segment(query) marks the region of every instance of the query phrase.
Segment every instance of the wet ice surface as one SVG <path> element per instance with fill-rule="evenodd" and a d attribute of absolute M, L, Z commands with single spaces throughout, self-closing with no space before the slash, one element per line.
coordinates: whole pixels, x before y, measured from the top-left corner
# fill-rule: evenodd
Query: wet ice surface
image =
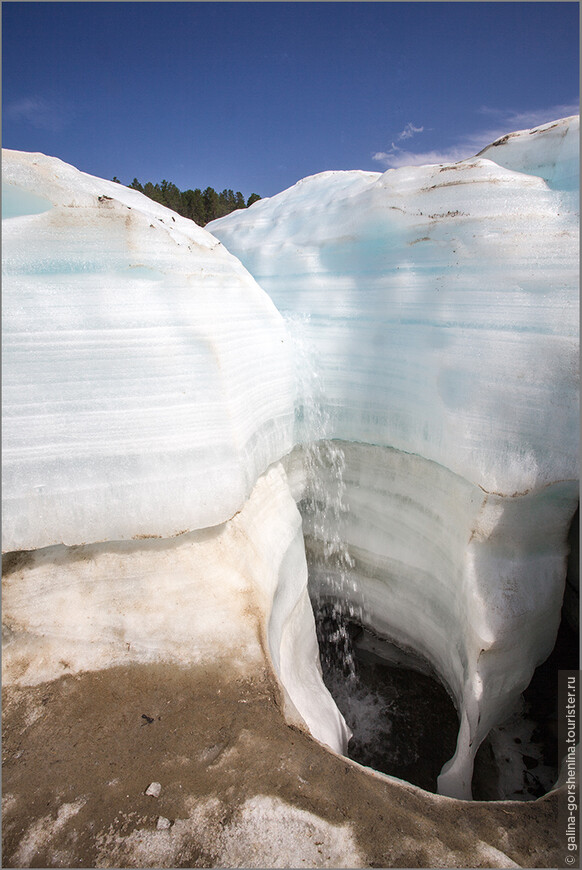
<path fill-rule="evenodd" d="M 577 638 L 572 628 L 562 619 L 555 647 L 550 657 L 537 668 L 530 684 L 518 701 L 515 712 L 490 732 L 476 755 L 473 783 L 473 797 L 478 800 L 535 800 L 548 792 L 557 781 L 560 763 L 558 740 L 558 670 L 578 669 L 579 659 Z"/>
<path fill-rule="evenodd" d="M 458 721 L 454 705 L 443 686 L 428 674 L 386 663 L 366 648 L 365 635 L 371 636 L 353 623 L 345 623 L 328 608 L 322 608 L 316 615 L 324 680 L 353 734 L 348 746 L 348 756 L 357 762 L 435 792 L 437 787 L 437 777 L 443 765 L 454 753 L 457 736 Z"/>
<path fill-rule="evenodd" d="M 406 666 L 407 655 L 393 646 L 392 661 L 383 660 L 374 650 L 391 647 L 347 618 L 337 605 L 318 603 L 316 622 L 324 680 L 353 735 L 348 746 L 348 758 L 436 793 L 440 768 L 454 752 L 458 726 L 454 704 L 443 686 L 434 676 Z M 547 661 L 537 669 L 530 685 L 517 702 L 511 715 L 488 735 L 477 754 L 473 784 L 473 797 L 477 800 L 535 800 L 553 788 L 558 776 L 557 711 L 557 671 L 576 667 L 572 630 L 562 622 L 555 650 Z"/>

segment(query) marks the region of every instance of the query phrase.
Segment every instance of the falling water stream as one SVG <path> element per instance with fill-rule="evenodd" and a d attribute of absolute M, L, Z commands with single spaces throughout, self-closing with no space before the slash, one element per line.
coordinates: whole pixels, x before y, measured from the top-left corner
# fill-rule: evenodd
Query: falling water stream
<path fill-rule="evenodd" d="M 318 630 L 322 667 L 330 666 L 332 657 L 339 666 L 346 681 L 352 684 L 356 678 L 354 657 L 347 627 L 348 621 L 363 622 L 362 608 L 353 603 L 353 594 L 356 590 L 349 570 L 355 566 L 349 554 L 343 531 L 343 521 L 347 512 L 345 497 L 346 489 L 344 481 L 345 457 L 340 443 L 330 438 L 332 420 L 325 401 L 325 393 L 319 361 L 314 358 L 315 343 L 308 340 L 311 318 L 307 315 L 289 314 L 286 323 L 295 345 L 297 394 L 296 407 L 296 443 L 301 444 L 306 480 L 305 492 L 299 506 L 303 519 L 306 548 L 311 555 L 309 569 L 309 590 Z M 326 621 L 321 617 L 325 609 Z"/>
<path fill-rule="evenodd" d="M 354 578 L 354 564 L 346 541 L 345 526 L 349 509 L 344 478 L 345 456 L 341 442 L 332 439 L 333 421 L 329 410 L 319 362 L 313 355 L 314 342 L 307 340 L 313 325 L 310 318 L 293 315 L 288 318 L 288 327 L 294 338 L 297 367 L 296 442 L 300 443 L 306 484 L 299 507 L 302 514 L 309 572 L 309 589 L 314 613 L 324 680 L 353 734 L 348 747 L 348 756 L 361 763 L 408 780 L 434 791 L 437 777 L 443 764 L 454 752 L 458 724 L 454 707 L 442 686 L 429 676 L 403 668 L 390 668 L 364 641 L 372 635 L 363 627 L 367 624 L 365 599 Z"/>

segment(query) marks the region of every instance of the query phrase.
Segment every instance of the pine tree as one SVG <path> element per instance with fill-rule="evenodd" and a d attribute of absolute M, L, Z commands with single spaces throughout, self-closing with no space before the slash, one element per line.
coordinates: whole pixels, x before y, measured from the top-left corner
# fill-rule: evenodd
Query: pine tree
<path fill-rule="evenodd" d="M 151 182 L 147 182 L 144 186 L 143 193 L 151 199 L 158 202 L 163 204 L 161 189 L 159 184 L 152 184 Z"/>
<path fill-rule="evenodd" d="M 160 183 L 161 200 L 164 205 L 173 210 L 179 213 L 182 205 L 181 194 L 177 186 L 165 179 Z"/>
<path fill-rule="evenodd" d="M 220 202 L 220 198 L 216 191 L 212 188 L 208 186 L 203 193 L 203 198 L 205 206 L 206 224 L 219 216 Z"/>
<path fill-rule="evenodd" d="M 205 202 L 201 190 L 198 188 L 194 190 L 190 189 L 182 192 L 182 210 L 180 213 L 184 216 L 196 222 L 198 225 L 203 226 L 206 222 Z"/>

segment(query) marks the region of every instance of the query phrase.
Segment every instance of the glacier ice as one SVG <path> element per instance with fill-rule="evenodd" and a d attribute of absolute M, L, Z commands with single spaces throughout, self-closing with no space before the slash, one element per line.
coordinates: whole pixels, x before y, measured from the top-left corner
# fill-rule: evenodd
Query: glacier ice
<path fill-rule="evenodd" d="M 473 755 L 492 727 L 509 715 L 517 694 L 527 687 L 535 667 L 551 653 L 559 625 L 567 550 L 565 536 L 578 492 L 573 482 L 557 482 L 536 493 L 510 498 L 490 494 L 440 465 L 413 454 L 377 446 L 347 442 L 342 445 L 345 465 L 343 474 L 345 510 L 341 518 L 341 532 L 349 558 L 349 582 L 345 582 L 346 562 L 337 566 L 323 554 L 320 531 L 306 514 L 304 524 L 312 596 L 330 601 L 339 591 L 368 627 L 431 664 L 455 700 L 461 719 L 459 752 L 451 778 L 441 777 L 440 790 L 461 797 L 469 797 Z"/>
<path fill-rule="evenodd" d="M 208 228 L 237 255 L 301 335 L 298 344 L 310 351 L 322 413 L 308 411 L 314 399 L 308 388 L 300 401 L 296 441 L 330 438 L 342 443 L 348 510 L 342 514 L 342 531 L 352 563 L 351 583 L 338 585 L 356 600 L 367 623 L 383 635 L 427 656 L 455 698 L 461 724 L 456 754 L 440 775 L 439 789 L 452 796 L 470 798 L 472 762 L 479 743 L 527 685 L 535 668 L 551 652 L 559 621 L 565 571 L 567 530 L 578 500 L 578 117 L 504 137 L 474 158 L 452 164 L 396 169 L 385 173 L 327 172 L 303 180 L 283 193 L 211 223 Z M 333 563 L 321 558 L 321 532 L 305 519 L 313 586 L 335 583 Z"/>
<path fill-rule="evenodd" d="M 454 697 L 461 722 L 456 754 L 440 775 L 440 790 L 454 797 L 469 798 L 473 756 L 490 727 L 500 720 L 554 645 L 564 585 L 567 530 L 578 501 L 578 280 L 577 117 L 503 137 L 476 157 L 457 163 L 374 172 L 325 172 L 202 229 L 124 186 L 94 178 L 50 157 L 12 152 L 4 153 L 3 551 L 35 551 L 8 561 L 3 612 L 8 626 L 4 670 L 10 680 L 32 682 L 57 675 L 62 656 L 77 670 L 163 656 L 180 664 L 225 654 L 240 667 L 259 667 L 266 648 L 283 687 L 287 717 L 300 716 L 317 738 L 341 752 L 349 735 L 321 680 L 307 584 L 306 550 L 312 587 L 324 595 L 342 593 L 372 630 L 428 659 Z M 297 505 L 320 503 L 319 515 L 306 510 L 302 527 Z"/>
<path fill-rule="evenodd" d="M 283 313 L 308 313 L 307 334 L 324 388 L 323 400 L 330 424 L 325 437 L 379 444 L 416 453 L 439 463 L 491 491 L 512 495 L 557 479 L 577 478 L 578 252 L 577 204 L 571 194 L 551 190 L 541 178 L 504 168 L 482 157 L 459 163 L 389 170 L 385 173 L 329 172 L 305 179 L 283 193 L 211 223 L 208 228 L 238 256 Z M 501 156 L 506 145 L 494 149 Z M 571 120 L 561 126 L 577 127 Z"/>
<path fill-rule="evenodd" d="M 4 322 L 3 353 L 3 545 L 5 551 L 152 535 L 166 536 L 223 522 L 241 507 L 259 475 L 292 447 L 292 370 L 284 322 L 272 303 L 233 255 L 203 229 L 122 185 L 93 178 L 59 161 L 39 155 L 5 151 L 3 158 L 4 189 L 10 191 L 3 227 Z M 39 190 L 52 207 L 38 213 Z"/>
<path fill-rule="evenodd" d="M 306 723 L 313 736 L 340 752 L 345 751 L 350 733 L 322 681 L 313 616 L 307 590 L 307 567 L 303 545 L 301 520 L 282 465 L 276 462 L 257 482 L 241 510 L 228 522 L 168 539 L 152 537 L 135 541 L 114 541 L 71 547 L 56 545 L 5 558 L 3 584 L 3 684 L 35 685 L 64 675 L 134 663 L 168 661 L 180 667 L 224 662 L 242 678 L 264 668 L 264 652 L 267 648 L 282 685 L 284 711 L 289 722 Z"/>
<path fill-rule="evenodd" d="M 482 150 L 478 156 L 484 156 L 504 167 L 540 177 L 544 179 L 552 189 L 571 192 L 577 195 L 579 191 L 579 120 L 577 115 L 569 118 L 552 122 L 533 129 L 513 132 L 499 138 Z"/>

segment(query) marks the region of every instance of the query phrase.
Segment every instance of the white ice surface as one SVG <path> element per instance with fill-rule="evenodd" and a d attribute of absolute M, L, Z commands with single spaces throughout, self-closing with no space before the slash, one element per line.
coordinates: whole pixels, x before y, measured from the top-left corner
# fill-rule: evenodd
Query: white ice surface
<path fill-rule="evenodd" d="M 246 800 L 234 814 L 225 812 L 225 804 L 215 797 L 203 799 L 191 798 L 186 801 L 187 816 L 176 820 L 170 833 L 149 830 L 142 827 L 127 834 L 111 829 L 100 844 L 99 867 L 120 867 L 132 860 L 137 867 L 171 867 L 179 863 L 185 845 L 196 842 L 206 855 L 213 856 L 214 865 L 226 868 L 288 868 L 290 860 L 298 867 L 355 868 L 364 867 L 365 861 L 360 852 L 350 823 L 333 824 L 316 814 L 288 803 L 277 796 L 258 794 Z M 506 863 L 497 866 L 514 866 Z"/>
<path fill-rule="evenodd" d="M 479 156 L 488 158 L 507 168 L 543 178 L 552 189 L 572 192 L 576 197 L 579 192 L 579 116 L 571 116 L 528 130 L 512 132 L 492 143 L 480 152 Z"/>
<path fill-rule="evenodd" d="M 380 444 L 415 453 L 443 465 L 486 490 L 510 495 L 578 475 L 578 216 L 575 196 L 551 189 L 541 177 L 508 169 L 482 157 L 458 163 L 397 169 L 385 173 L 329 172 L 307 178 L 279 195 L 210 223 L 209 230 L 238 256 L 283 313 L 292 318 L 307 314 L 304 342 L 310 347 L 328 423 L 326 437 Z M 555 131 L 542 129 L 528 138 L 530 149 L 538 141 L 538 152 L 551 149 Z M 561 124 L 574 148 L 576 124 L 571 120 Z M 519 138 L 490 150 L 501 159 Z M 300 434 L 307 442 L 315 436 L 307 431 Z"/>
<path fill-rule="evenodd" d="M 5 203 L 9 215 L 3 224 L 3 551 L 157 535 L 163 537 L 223 522 L 243 505 L 260 473 L 292 447 L 293 375 L 284 322 L 272 303 L 233 255 L 204 230 L 127 187 L 88 176 L 53 158 L 7 151 L 3 156 Z"/>
<path fill-rule="evenodd" d="M 262 599 L 258 620 L 285 694 L 288 717 L 305 721 L 314 736 L 341 752 L 347 747 L 348 731 L 321 679 L 299 515 L 282 472 L 271 464 L 292 448 L 295 382 L 289 339 L 282 316 L 236 258 L 204 230 L 130 189 L 90 176 L 42 154 L 3 153 L 3 326 L 3 551 L 35 550 L 32 566 L 4 578 L 5 680 L 36 682 L 72 671 L 161 658 L 183 664 L 225 658 L 236 668 L 263 654 L 257 644 L 257 627 L 245 617 L 253 596 Z"/>

